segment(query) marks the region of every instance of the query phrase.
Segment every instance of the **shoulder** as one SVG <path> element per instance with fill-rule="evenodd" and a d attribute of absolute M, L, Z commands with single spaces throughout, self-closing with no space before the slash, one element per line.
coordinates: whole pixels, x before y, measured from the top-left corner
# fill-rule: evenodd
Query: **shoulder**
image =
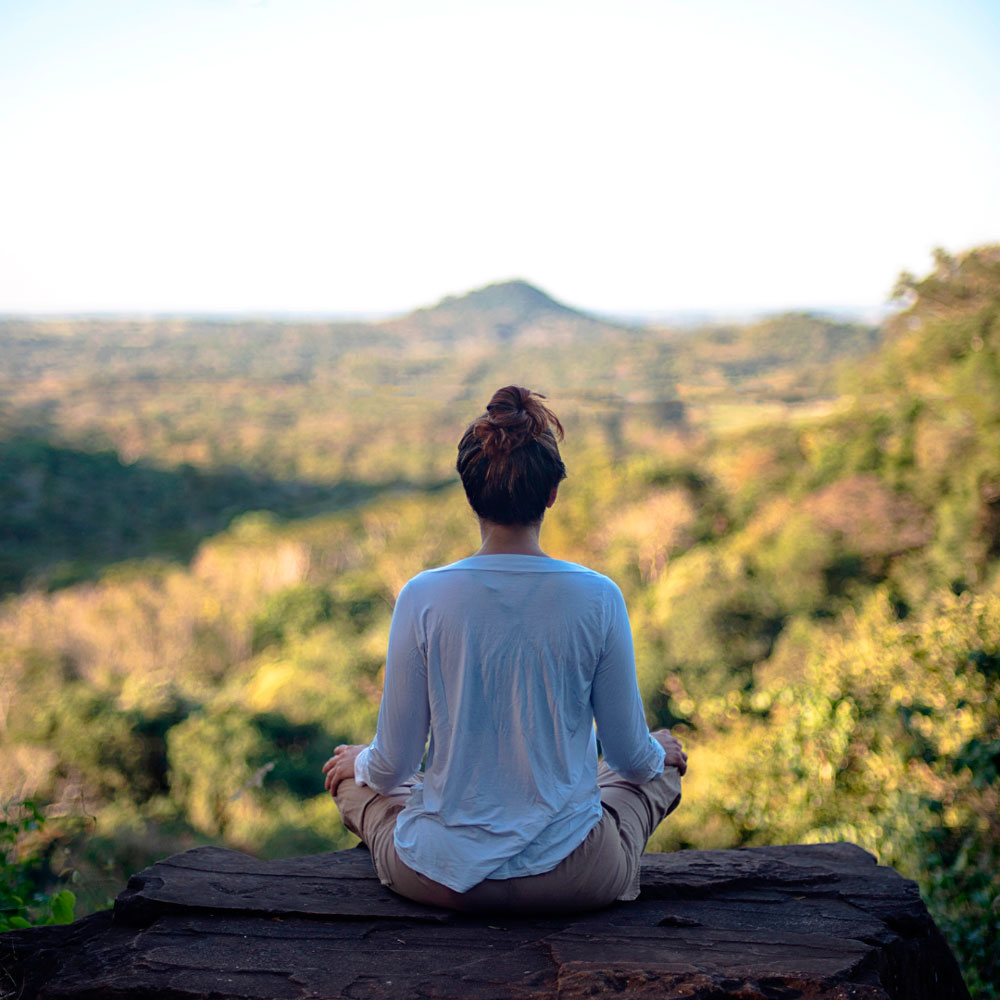
<path fill-rule="evenodd" d="M 557 560 L 550 560 L 553 578 L 560 592 L 579 610 L 588 609 L 599 614 L 605 622 L 615 618 L 625 609 L 624 597 L 617 583 L 609 577 L 591 568 L 575 563 Z"/>
<path fill-rule="evenodd" d="M 575 563 L 556 560 L 551 560 L 563 571 L 567 573 L 573 581 L 596 592 L 612 597 L 621 597 L 621 591 L 616 582 L 609 577 L 591 568 Z"/>
<path fill-rule="evenodd" d="M 628 612 L 623 593 L 617 583 L 608 576 L 586 567 L 570 563 L 565 563 L 571 569 L 570 586 L 580 600 L 598 613 L 602 622 L 602 628 L 606 630 L 620 625 L 628 621 Z"/>
<path fill-rule="evenodd" d="M 401 589 L 397 597 L 397 605 L 401 602 L 417 600 L 445 589 L 458 577 L 460 578 L 467 570 L 462 564 L 468 560 L 464 560 L 450 564 L 427 569 L 410 578 Z"/>

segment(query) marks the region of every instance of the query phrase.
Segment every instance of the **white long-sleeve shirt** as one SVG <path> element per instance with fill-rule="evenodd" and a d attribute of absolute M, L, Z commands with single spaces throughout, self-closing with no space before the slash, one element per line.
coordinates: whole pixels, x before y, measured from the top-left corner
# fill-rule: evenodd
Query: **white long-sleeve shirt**
<path fill-rule="evenodd" d="M 608 766 L 628 780 L 640 784 L 662 773 L 664 753 L 646 727 L 638 689 L 629 621 L 621 591 L 609 578 L 575 564 L 529 555 L 479 555 L 417 575 L 400 592 L 391 623 L 383 697 L 375 740 L 355 760 L 356 779 L 384 794 L 415 774 L 427 749 L 424 775 L 397 820 L 394 845 L 407 866 L 459 892 L 483 881 L 548 872 L 580 845 L 601 816 L 594 721 Z"/>

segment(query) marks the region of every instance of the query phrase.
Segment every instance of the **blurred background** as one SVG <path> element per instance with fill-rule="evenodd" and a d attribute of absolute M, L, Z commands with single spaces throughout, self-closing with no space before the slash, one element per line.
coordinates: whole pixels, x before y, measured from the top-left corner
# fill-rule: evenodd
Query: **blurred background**
<path fill-rule="evenodd" d="M 318 770 L 338 742 L 367 742 L 375 727 L 389 619 L 398 589 L 417 571 L 471 554 L 479 537 L 454 473 L 455 444 L 498 386 L 517 382 L 543 392 L 567 428 L 568 479 L 542 533 L 547 552 L 610 574 L 627 596 L 650 726 L 672 726 L 692 755 L 684 806 L 655 835 L 654 850 L 850 839 L 917 881 L 977 997 L 996 998 L 1000 947 L 1000 291 L 1000 12 L 990 3 L 621 3 L 163 2 L 0 2 L 0 741 L 0 929 L 66 919 L 106 906 L 133 871 L 176 850 L 212 842 L 272 858 L 350 846 Z"/>

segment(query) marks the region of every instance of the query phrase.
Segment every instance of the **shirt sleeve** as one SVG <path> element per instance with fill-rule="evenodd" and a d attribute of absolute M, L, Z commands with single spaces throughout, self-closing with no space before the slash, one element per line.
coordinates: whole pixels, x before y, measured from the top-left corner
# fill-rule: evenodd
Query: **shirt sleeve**
<path fill-rule="evenodd" d="M 623 597 L 619 588 L 612 584 L 607 601 L 607 627 L 604 647 L 595 674 L 592 690 L 592 705 L 605 761 L 612 770 L 630 782 L 641 784 L 662 774 L 664 763 L 664 749 L 652 737 L 646 724 L 637 681 L 631 630 Z"/>
<path fill-rule="evenodd" d="M 417 771 L 424 753 L 430 720 L 426 664 L 418 632 L 411 594 L 405 586 L 397 599 L 390 628 L 384 684 L 375 739 L 355 760 L 355 779 L 359 784 L 371 786 L 375 791 L 386 794 Z"/>

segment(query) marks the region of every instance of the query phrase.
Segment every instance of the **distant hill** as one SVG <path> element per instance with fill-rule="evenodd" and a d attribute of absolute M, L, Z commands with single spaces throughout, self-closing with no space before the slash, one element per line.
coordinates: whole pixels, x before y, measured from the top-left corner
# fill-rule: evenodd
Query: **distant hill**
<path fill-rule="evenodd" d="M 688 367 L 695 370 L 718 365 L 729 379 L 758 375 L 769 370 L 786 366 L 828 364 L 840 359 L 861 357 L 877 349 L 881 339 L 879 327 L 833 319 L 811 313 L 797 312 L 769 317 L 751 324 L 710 326 L 690 334 L 678 348 Z"/>
<path fill-rule="evenodd" d="M 460 296 L 447 296 L 435 305 L 416 310 L 402 317 L 384 322 L 381 326 L 414 339 L 449 343 L 470 340 L 489 345 L 504 344 L 551 346 L 565 346 L 579 339 L 596 340 L 610 335 L 621 336 L 629 327 L 596 318 L 562 304 L 540 289 L 519 279 L 487 285 Z"/>

